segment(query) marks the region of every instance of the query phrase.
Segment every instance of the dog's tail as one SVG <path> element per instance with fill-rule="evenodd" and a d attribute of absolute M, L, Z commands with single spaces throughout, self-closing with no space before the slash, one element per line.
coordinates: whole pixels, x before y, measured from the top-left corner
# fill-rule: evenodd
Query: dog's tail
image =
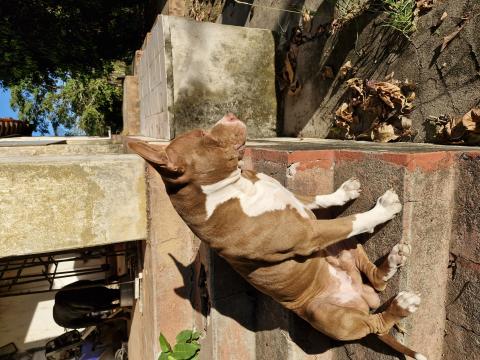
<path fill-rule="evenodd" d="M 427 360 L 427 357 L 420 353 L 418 353 L 407 347 L 396 340 L 392 335 L 387 333 L 388 334 L 378 335 L 378 336 L 380 340 L 395 350 L 414 359 L 419 360 Z"/>

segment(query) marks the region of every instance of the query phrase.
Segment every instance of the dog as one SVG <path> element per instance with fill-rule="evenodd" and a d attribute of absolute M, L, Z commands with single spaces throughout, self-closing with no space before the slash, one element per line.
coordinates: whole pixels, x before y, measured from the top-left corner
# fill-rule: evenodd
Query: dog
<path fill-rule="evenodd" d="M 167 146 L 154 145 L 143 142 L 130 142 L 129 147 L 155 167 L 162 177 L 173 206 L 193 233 L 212 248 L 252 285 L 301 317 L 319 331 L 334 339 L 346 341 L 360 339 L 369 334 L 376 334 L 384 342 L 396 350 L 418 360 L 426 360 L 425 356 L 400 344 L 389 332 L 397 322 L 416 311 L 420 303 L 420 297 L 414 293 L 401 291 L 381 313 L 371 313 L 381 305 L 377 291 L 384 290 L 388 281 L 405 262 L 410 252 L 410 245 L 396 244 L 379 267 L 372 264 L 360 243 L 349 249 L 334 251 L 335 244 L 363 233 L 372 233 L 375 227 L 388 221 L 401 211 L 402 206 L 395 192 L 389 189 L 378 200 L 371 210 L 354 215 L 328 220 L 317 220 L 312 210 L 343 205 L 361 195 L 360 182 L 354 178 L 346 181 L 332 194 L 309 197 L 296 195 L 267 175 L 248 170 L 242 170 L 240 166 L 244 154 L 246 139 L 246 125 L 231 113 L 226 115 L 209 130 L 193 130 L 177 137 Z M 363 284 L 361 273 L 365 275 L 370 284 Z"/>

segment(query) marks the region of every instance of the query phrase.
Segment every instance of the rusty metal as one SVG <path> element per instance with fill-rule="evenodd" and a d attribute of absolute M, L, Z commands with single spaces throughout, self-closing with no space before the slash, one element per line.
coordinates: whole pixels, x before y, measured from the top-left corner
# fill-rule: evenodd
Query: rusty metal
<path fill-rule="evenodd" d="M 26 122 L 18 120 L 11 118 L 0 118 L 0 137 L 24 136 L 31 136 L 32 131 L 30 127 Z"/>

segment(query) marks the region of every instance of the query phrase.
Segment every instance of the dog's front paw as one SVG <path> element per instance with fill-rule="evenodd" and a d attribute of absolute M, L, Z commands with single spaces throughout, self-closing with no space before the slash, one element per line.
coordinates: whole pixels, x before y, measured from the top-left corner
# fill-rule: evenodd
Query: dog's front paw
<path fill-rule="evenodd" d="M 392 190 L 387 190 L 377 201 L 376 208 L 384 213 L 386 217 L 386 221 L 391 219 L 398 213 L 402 210 L 402 204 L 401 204 L 397 194 Z"/>
<path fill-rule="evenodd" d="M 387 258 L 388 270 L 386 274 L 383 278 L 384 281 L 387 281 L 394 276 L 398 268 L 404 266 L 406 262 L 407 258 L 411 253 L 411 247 L 409 244 L 405 244 L 399 243 L 393 247 Z"/>
<path fill-rule="evenodd" d="M 337 192 L 341 195 L 344 200 L 345 203 L 359 197 L 361 192 L 361 188 L 360 182 L 357 178 L 353 177 L 343 183 L 338 189 Z"/>
<path fill-rule="evenodd" d="M 405 317 L 415 312 L 418 308 L 421 302 L 420 296 L 412 292 L 402 291 L 395 298 L 391 304 L 389 309 L 395 316 Z"/>

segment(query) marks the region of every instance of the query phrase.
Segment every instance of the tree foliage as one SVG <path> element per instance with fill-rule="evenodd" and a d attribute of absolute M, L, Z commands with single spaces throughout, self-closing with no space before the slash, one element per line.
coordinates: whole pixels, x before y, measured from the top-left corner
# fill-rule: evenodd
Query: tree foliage
<path fill-rule="evenodd" d="M 124 60 L 131 58 L 132 52 L 140 46 L 145 34 L 143 16 L 145 0 L 0 0 L 0 85 L 7 87 L 27 82 L 33 85 L 54 85 L 58 78 L 70 73 L 74 79 L 79 74 L 90 73 L 95 69 L 100 69 L 107 63 L 113 60 Z"/>
<path fill-rule="evenodd" d="M 49 125 L 53 128 L 54 135 L 58 135 L 58 131 L 62 127 L 71 135 L 82 133 L 89 135 L 105 135 L 110 127 L 114 133 L 120 130 L 122 121 L 121 115 L 122 88 L 119 79 L 124 75 L 125 65 L 119 61 L 106 66 L 99 71 L 91 71 L 87 73 L 66 76 L 62 79 L 58 79 L 52 84 L 35 84 L 30 80 L 24 80 L 19 84 L 11 87 L 11 107 L 18 112 L 20 120 L 24 120 L 30 123 L 40 134 L 46 134 L 50 132 Z"/>

